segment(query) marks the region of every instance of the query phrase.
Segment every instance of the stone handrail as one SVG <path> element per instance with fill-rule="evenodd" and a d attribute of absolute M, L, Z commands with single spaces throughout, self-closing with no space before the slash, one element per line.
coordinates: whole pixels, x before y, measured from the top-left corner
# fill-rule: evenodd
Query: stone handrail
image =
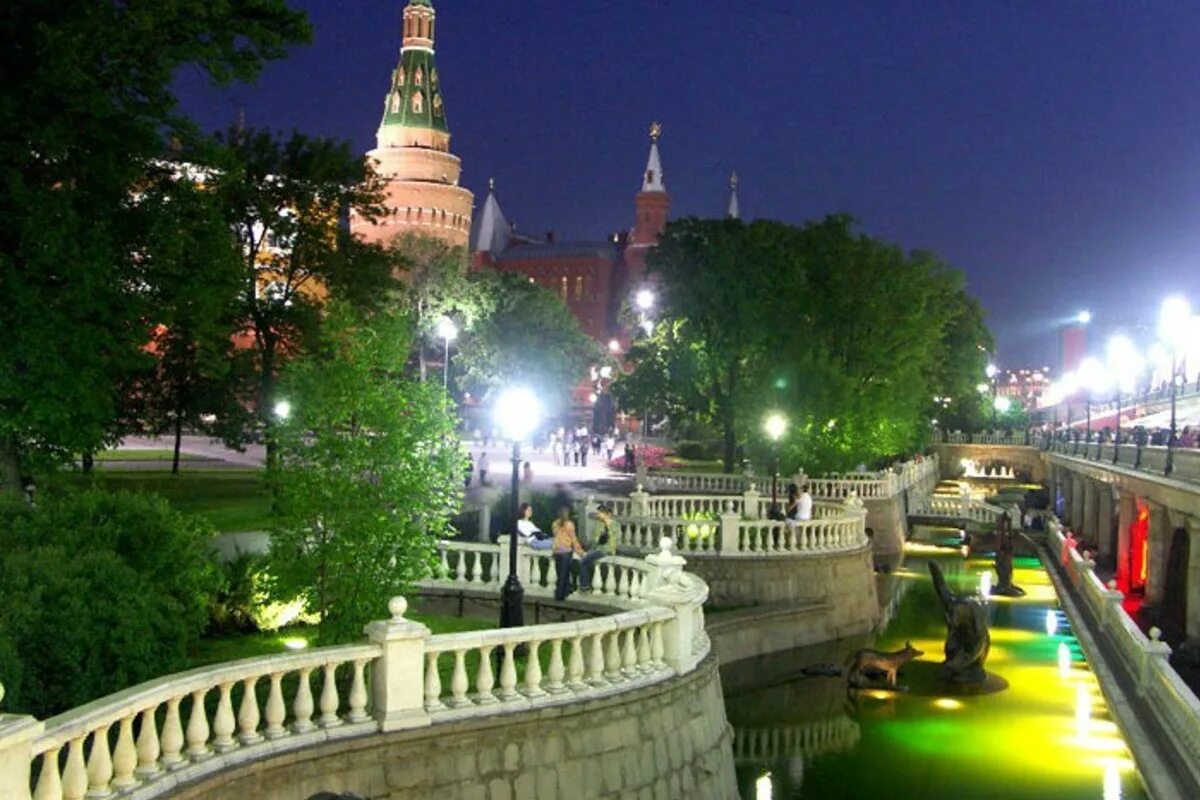
<path fill-rule="evenodd" d="M 1176 749 L 1194 780 L 1200 781 L 1200 702 L 1169 663 L 1170 647 L 1158 639 L 1157 629 L 1151 629 L 1151 636 L 1147 637 L 1122 607 L 1122 592 L 1105 587 L 1095 575 L 1093 562 L 1084 558 L 1076 549 L 1074 541 L 1064 537 L 1062 526 L 1055 520 L 1051 520 L 1048 529 L 1048 542 L 1050 550 L 1063 566 L 1068 579 L 1099 626 L 1099 633 L 1116 651 L 1136 686 L 1137 692 L 1155 709 L 1166 731 L 1168 740 L 1177 744 Z"/>
<path fill-rule="evenodd" d="M 909 514 L 914 516 L 933 517 L 989 523 L 995 522 L 1005 513 L 1004 509 L 973 497 L 961 497 L 941 495 L 928 495 L 910 507 Z"/>
<path fill-rule="evenodd" d="M 944 432 L 941 440 L 948 444 L 980 444 L 1022 446 L 1029 446 L 1031 442 L 1028 433 L 1023 431 L 1017 432 L 987 431 L 972 433 L 958 431 Z"/>
<path fill-rule="evenodd" d="M 792 482 L 807 490 L 816 498 L 843 500 L 853 495 L 863 499 L 889 498 L 902 491 L 937 477 L 939 466 L 937 455 L 919 460 L 900 462 L 887 470 L 861 473 L 835 473 L 820 477 L 808 476 L 802 473 L 795 476 L 779 478 L 783 485 Z M 755 490 L 764 493 L 770 492 L 771 476 L 758 477 L 726 474 L 682 472 L 652 472 L 646 475 L 645 488 L 651 491 L 705 492 L 711 494 L 737 494 Z"/>
<path fill-rule="evenodd" d="M 117 794 L 137 798 L 168 797 L 180 784 L 235 766 L 340 737 L 426 726 L 448 720 L 513 712 L 630 690 L 690 672 L 710 651 L 702 609 L 709 589 L 701 579 L 682 570 L 686 562 L 665 541 L 645 559 L 601 558 L 589 605 L 608 605 L 616 613 L 574 622 L 431 636 L 427 627 L 403 618 L 408 603 L 398 596 L 388 604 L 392 617 L 366 626 L 368 643 L 241 660 L 152 680 L 41 722 L 28 717 L 0 715 L 0 797 L 15 800 L 73 800 Z M 493 594 L 508 565 L 506 546 L 448 542 L 442 545 L 440 573 L 423 584 Z M 554 581 L 549 554 L 522 548 L 520 567 L 534 580 L 529 593 L 549 592 L 542 580 Z M 450 680 L 442 686 L 440 667 L 449 667 Z M 524 677 L 518 682 L 519 662 L 524 661 Z M 493 655 L 498 655 L 498 675 L 493 670 Z"/>
<path fill-rule="evenodd" d="M 1142 445 L 1124 443 L 1118 446 L 1110 443 L 1080 441 L 1047 441 L 1044 446 L 1051 452 L 1104 464 L 1111 464 L 1148 473 L 1165 474 L 1168 448 L 1164 446 Z M 1188 482 L 1200 482 L 1200 448 L 1173 448 L 1171 478 Z"/>

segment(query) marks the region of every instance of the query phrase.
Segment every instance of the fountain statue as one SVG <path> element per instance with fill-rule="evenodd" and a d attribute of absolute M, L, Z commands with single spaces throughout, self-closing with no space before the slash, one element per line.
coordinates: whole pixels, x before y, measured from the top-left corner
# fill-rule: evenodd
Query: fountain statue
<path fill-rule="evenodd" d="M 947 627 L 947 635 L 944 647 L 945 658 L 940 671 L 941 677 L 957 683 L 981 684 L 988 678 L 983 666 L 990 649 L 986 604 L 977 597 L 959 596 L 950 591 L 940 568 L 936 562 L 930 561 L 929 567 L 935 590 L 941 602 Z"/>
<path fill-rule="evenodd" d="M 1013 597 L 1020 597 L 1026 595 L 1026 591 L 1012 582 L 1013 570 L 1013 561 L 1015 545 L 1015 535 L 1011 528 L 1011 522 L 1009 513 L 1005 513 L 998 519 L 996 529 L 995 568 L 999 581 L 991 590 L 989 594 Z"/>

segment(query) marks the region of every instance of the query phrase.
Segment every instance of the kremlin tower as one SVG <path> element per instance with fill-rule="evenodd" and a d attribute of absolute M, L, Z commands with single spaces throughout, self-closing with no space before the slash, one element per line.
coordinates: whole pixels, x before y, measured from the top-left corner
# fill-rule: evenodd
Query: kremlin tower
<path fill-rule="evenodd" d="M 657 144 L 663 127 L 655 121 L 650 128 L 651 146 L 641 191 L 635 196 L 635 224 L 624 255 L 627 272 L 627 280 L 632 283 L 640 279 L 644 273 L 646 257 L 650 249 L 656 245 L 666 226 L 671 199 L 667 192 Z"/>
<path fill-rule="evenodd" d="M 466 247 L 470 233 L 473 193 L 460 186 L 461 160 L 449 151 L 450 136 L 439 75 L 434 59 L 435 11 L 430 0 L 410 0 L 403 12 L 402 44 L 399 63 L 393 72 L 377 136 L 377 146 L 367 154 L 386 181 L 384 205 L 387 214 L 373 223 L 351 216 L 351 229 L 368 241 L 388 243 L 398 234 L 417 233 L 441 239 L 452 245 Z"/>

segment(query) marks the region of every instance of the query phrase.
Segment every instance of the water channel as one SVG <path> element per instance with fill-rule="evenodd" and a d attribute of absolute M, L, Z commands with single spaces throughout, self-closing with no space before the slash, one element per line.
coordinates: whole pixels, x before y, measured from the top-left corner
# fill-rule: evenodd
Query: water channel
<path fill-rule="evenodd" d="M 829 798 L 996 800 L 1144 800 L 1147 796 L 1126 745 L 1107 710 L 1101 692 L 1058 605 L 1053 586 L 1037 558 L 1017 558 L 1013 581 L 1028 592 L 1022 599 L 990 598 L 991 651 L 985 667 L 1008 686 L 989 694 L 970 694 L 945 684 L 938 678 L 945 628 L 926 562 L 938 560 L 952 589 L 961 595 L 978 590 L 983 573 L 991 573 L 991 557 L 963 557 L 953 531 L 929 529 L 915 535 L 902 566 L 880 582 L 888 617 L 872 646 L 893 651 L 910 642 L 925 654 L 900 670 L 899 691 L 847 690 L 845 677 L 809 677 L 799 671 L 807 665 L 834 664 L 843 668 L 849 653 L 864 643 L 832 643 L 732 665 L 722 670 L 728 717 L 735 731 L 734 752 L 740 796 L 749 800 L 818 800 Z"/>

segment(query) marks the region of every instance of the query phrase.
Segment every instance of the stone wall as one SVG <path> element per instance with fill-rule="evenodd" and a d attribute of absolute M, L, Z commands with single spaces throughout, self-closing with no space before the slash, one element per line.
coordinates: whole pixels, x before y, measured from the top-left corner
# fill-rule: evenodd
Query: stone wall
<path fill-rule="evenodd" d="M 958 477 L 963 473 L 961 463 L 964 458 L 983 463 L 997 463 L 1009 467 L 1018 472 L 1027 472 L 1034 483 L 1044 483 L 1046 479 L 1045 464 L 1040 450 L 1031 446 L 972 444 L 950 444 L 940 443 L 935 445 L 939 458 L 941 477 L 947 479 Z"/>
<path fill-rule="evenodd" d="M 876 554 L 882 556 L 896 556 L 902 551 L 908 532 L 905 499 L 905 492 L 900 492 L 890 497 L 864 500 L 864 505 L 867 511 L 866 527 L 871 529 L 873 549 Z"/>
<path fill-rule="evenodd" d="M 235 768 L 176 792 L 178 800 L 227 800 L 238 797 L 259 800 L 301 800 L 321 791 L 350 792 L 371 800 L 548 800 L 552 798 L 695 798 L 735 800 L 736 792 L 731 744 L 732 733 L 726 719 L 716 658 L 712 653 L 690 674 L 652 687 L 580 703 L 443 724 L 433 727 L 338 741 Z"/>
<path fill-rule="evenodd" d="M 750 605 L 754 608 L 710 616 L 706 628 L 724 662 L 798 646 L 856 635 L 871 630 L 879 616 L 871 546 L 865 545 L 854 551 L 814 555 L 747 557 L 690 557 L 687 568 L 709 583 L 711 604 L 718 606 Z"/>

